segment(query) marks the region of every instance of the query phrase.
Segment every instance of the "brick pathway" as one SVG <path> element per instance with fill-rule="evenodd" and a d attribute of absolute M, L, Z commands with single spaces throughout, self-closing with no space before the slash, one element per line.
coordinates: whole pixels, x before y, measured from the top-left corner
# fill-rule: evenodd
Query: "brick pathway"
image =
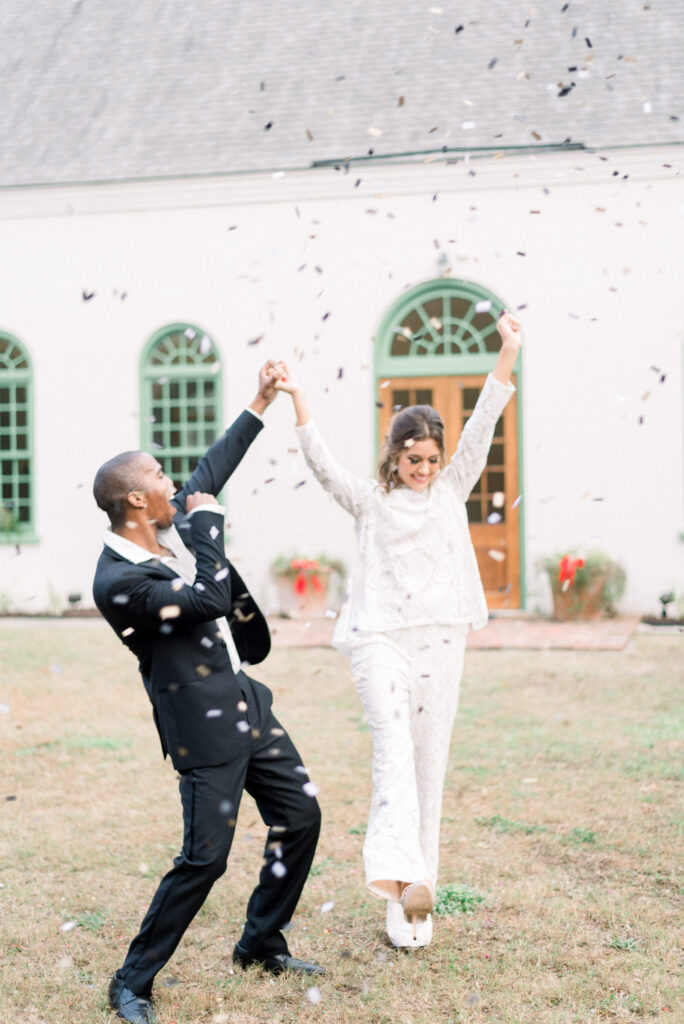
<path fill-rule="evenodd" d="M 475 649 L 530 649 L 621 650 L 625 648 L 639 622 L 638 616 L 593 621 L 556 622 L 541 618 L 500 616 L 492 618 L 484 629 L 469 633 L 468 647 Z M 335 622 L 330 618 L 298 619 L 286 619 L 274 617 L 269 619 L 274 646 L 286 647 L 291 646 L 329 646 Z"/>

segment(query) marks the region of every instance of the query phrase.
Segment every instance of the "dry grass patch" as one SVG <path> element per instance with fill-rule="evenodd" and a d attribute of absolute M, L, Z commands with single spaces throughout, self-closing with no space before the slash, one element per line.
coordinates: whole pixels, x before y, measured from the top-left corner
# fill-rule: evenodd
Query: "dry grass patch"
<path fill-rule="evenodd" d="M 324 1019 L 332 1024 L 408 1024 L 417 1021 L 518 1024 L 677 1019 L 681 939 L 681 636 L 638 635 L 626 653 L 469 652 L 445 793 L 441 874 L 443 904 L 454 913 L 436 917 L 435 940 L 426 950 L 406 952 L 390 949 L 383 933 L 383 907 L 363 886 L 361 855 L 370 790 L 370 739 L 344 658 L 329 650 L 276 650 L 256 675 L 274 688 L 275 704 L 321 791 L 324 826 L 317 857 L 289 938 L 293 953 L 322 961 L 328 972 L 317 984 L 294 978 L 274 979 L 255 970 L 231 974 L 230 954 L 260 862 L 264 832 L 252 800 L 244 799 L 230 864 L 155 987 L 162 1024 L 287 1024 Z M 25 625 L 0 629 L 0 656 L 4 670 L 0 699 L 10 710 L 0 715 L 4 768 L 1 794 L 3 855 L 0 861 L 0 1020 L 36 1024 L 101 1024 L 112 1019 L 106 1007 L 106 982 L 121 961 L 157 884 L 182 842 L 180 807 L 172 768 L 162 762 L 147 700 L 130 656 L 103 626 L 73 625 L 51 629 Z"/>

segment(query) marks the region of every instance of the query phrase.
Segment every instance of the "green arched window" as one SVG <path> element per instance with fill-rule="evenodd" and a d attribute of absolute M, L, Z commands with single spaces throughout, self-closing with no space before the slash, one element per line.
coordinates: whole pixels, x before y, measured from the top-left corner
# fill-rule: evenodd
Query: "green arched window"
<path fill-rule="evenodd" d="M 34 529 L 33 443 L 32 430 L 32 368 L 27 350 L 16 338 L 9 334 L 0 331 L 0 542 L 15 542 L 27 539 Z"/>
<path fill-rule="evenodd" d="M 417 286 L 407 291 L 394 303 L 383 320 L 376 343 L 376 372 L 378 376 L 411 376 L 436 374 L 488 372 L 494 365 L 500 344 L 496 323 L 503 304 L 495 295 L 479 285 L 460 280 L 438 279 Z"/>
<path fill-rule="evenodd" d="M 207 449 L 217 438 L 222 429 L 221 364 L 218 350 L 210 337 L 194 325 L 172 324 L 157 332 L 146 345 L 141 363 L 141 448 L 152 452 L 178 487 L 186 481 Z"/>

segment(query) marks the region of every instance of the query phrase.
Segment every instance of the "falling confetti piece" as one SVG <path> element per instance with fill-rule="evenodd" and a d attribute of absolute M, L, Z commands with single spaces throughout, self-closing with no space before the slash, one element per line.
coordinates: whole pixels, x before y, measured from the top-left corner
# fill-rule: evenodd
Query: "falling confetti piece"
<path fill-rule="evenodd" d="M 141 862 L 138 866 L 138 872 L 142 875 L 146 875 L 149 870 L 149 866 L 146 862 Z"/>
<path fill-rule="evenodd" d="M 285 876 L 287 872 L 287 870 L 285 866 L 280 860 L 276 860 L 271 866 L 271 871 L 277 878 L 281 878 Z"/>
<path fill-rule="evenodd" d="M 177 592 L 181 590 L 185 586 L 185 582 L 181 578 L 175 579 L 171 582 L 171 587 L 173 591 Z"/>
<path fill-rule="evenodd" d="M 72 920 L 73 921 L 68 921 L 64 923 L 60 926 L 60 931 L 67 932 L 71 930 L 76 927 L 77 922 Z"/>
<path fill-rule="evenodd" d="M 168 605 L 161 608 L 159 612 L 159 615 L 162 620 L 171 619 L 179 617 L 181 613 L 181 609 L 179 605 Z"/>
<path fill-rule="evenodd" d="M 236 723 L 237 728 L 240 732 L 244 733 L 248 732 L 250 728 L 248 722 L 244 721 L 245 720 L 241 720 Z"/>
<path fill-rule="evenodd" d="M 211 350 L 211 341 L 209 337 L 205 334 L 200 340 L 199 349 L 201 355 L 207 355 Z"/>
<path fill-rule="evenodd" d="M 191 328 L 187 328 L 184 332 L 185 337 L 189 340 L 193 340 L 196 336 L 196 331 Z"/>
<path fill-rule="evenodd" d="M 482 313 L 487 312 L 491 309 L 492 304 L 491 300 L 479 300 L 475 305 L 475 309 L 476 313 Z"/>
<path fill-rule="evenodd" d="M 319 792 L 319 788 L 313 782 L 309 781 L 302 786 L 303 790 L 306 795 L 311 797 L 315 797 Z"/>
<path fill-rule="evenodd" d="M 218 536 L 220 531 L 219 530 L 215 525 L 212 525 L 209 532 L 211 538 L 214 539 Z"/>
<path fill-rule="evenodd" d="M 310 987 L 306 992 L 306 997 L 307 1001 L 313 1005 L 317 1005 L 322 1000 L 322 995 L 319 988 L 315 986 Z"/>
<path fill-rule="evenodd" d="M 500 562 L 504 561 L 506 556 L 504 552 L 494 549 L 490 549 L 487 554 L 494 560 Z"/>
<path fill-rule="evenodd" d="M 505 501 L 505 497 L 504 492 L 498 491 L 493 493 L 492 498 L 492 504 L 494 508 L 503 508 Z"/>
<path fill-rule="evenodd" d="M 264 335 L 263 333 L 255 338 L 247 341 L 247 345 L 249 346 L 253 346 L 257 344 L 263 339 Z"/>
<path fill-rule="evenodd" d="M 112 603 L 118 605 L 126 605 L 129 601 L 129 595 L 121 593 L 123 594 L 117 594 L 112 597 Z"/>
<path fill-rule="evenodd" d="M 242 712 L 246 712 L 248 710 L 248 706 L 246 701 L 242 700 L 237 703 L 236 707 L 238 711 Z"/>
<path fill-rule="evenodd" d="M 214 579 L 217 581 L 221 581 L 227 578 L 229 574 L 229 570 L 228 567 L 222 567 L 218 572 L 214 574 Z"/>
<path fill-rule="evenodd" d="M 122 631 L 121 636 L 123 637 L 127 637 L 133 634 L 135 631 L 133 627 L 128 627 Z"/>
<path fill-rule="evenodd" d="M 222 716 L 223 712 L 221 709 L 209 709 L 206 713 L 206 718 L 217 718 Z"/>
<path fill-rule="evenodd" d="M 91 292 L 89 293 L 85 291 L 87 290 L 82 290 L 82 301 L 86 302 L 91 300 L 95 295 L 96 293 L 95 292 Z"/>
<path fill-rule="evenodd" d="M 503 520 L 501 514 L 495 512 L 491 512 L 487 517 L 487 521 L 490 525 L 494 525 L 499 523 Z"/>
<path fill-rule="evenodd" d="M 0 702 L 0 713 L 5 714 L 9 714 L 10 710 L 11 710 L 11 706 L 3 702 Z"/>
<path fill-rule="evenodd" d="M 375 127 L 370 126 L 367 131 L 367 134 L 373 137 L 379 137 L 383 135 L 382 129 Z"/>
<path fill-rule="evenodd" d="M 321 905 L 320 910 L 321 913 L 327 913 L 333 910 L 335 905 L 334 901 L 326 901 Z"/>

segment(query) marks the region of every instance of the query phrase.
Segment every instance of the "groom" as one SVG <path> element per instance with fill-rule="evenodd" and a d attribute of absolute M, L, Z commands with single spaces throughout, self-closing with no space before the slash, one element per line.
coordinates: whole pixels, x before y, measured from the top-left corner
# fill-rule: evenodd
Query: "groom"
<path fill-rule="evenodd" d="M 242 671 L 241 665 L 261 662 L 271 649 L 267 623 L 224 551 L 224 510 L 215 499 L 263 426 L 261 415 L 276 396 L 276 367 L 269 361 L 260 372 L 258 396 L 205 455 L 188 481 L 177 493 L 155 457 L 143 452 L 126 452 L 111 459 L 98 470 L 94 484 L 95 501 L 111 520 L 92 586 L 96 605 L 125 645 L 136 655 L 164 752 L 179 774 L 184 827 L 183 847 L 172 868 L 161 881 L 124 962 L 109 985 L 110 1004 L 120 1017 L 135 1024 L 153 1024 L 157 1020 L 150 999 L 153 980 L 175 949 L 217 879 L 225 872 L 243 789 L 252 795 L 269 829 L 259 881 L 249 901 L 243 933 L 234 950 L 232 959 L 243 967 L 256 962 L 272 972 L 322 973 L 320 966 L 291 957 L 281 928 L 291 919 L 312 863 L 320 827 L 320 810 L 294 744 L 273 714 L 271 691 Z"/>

